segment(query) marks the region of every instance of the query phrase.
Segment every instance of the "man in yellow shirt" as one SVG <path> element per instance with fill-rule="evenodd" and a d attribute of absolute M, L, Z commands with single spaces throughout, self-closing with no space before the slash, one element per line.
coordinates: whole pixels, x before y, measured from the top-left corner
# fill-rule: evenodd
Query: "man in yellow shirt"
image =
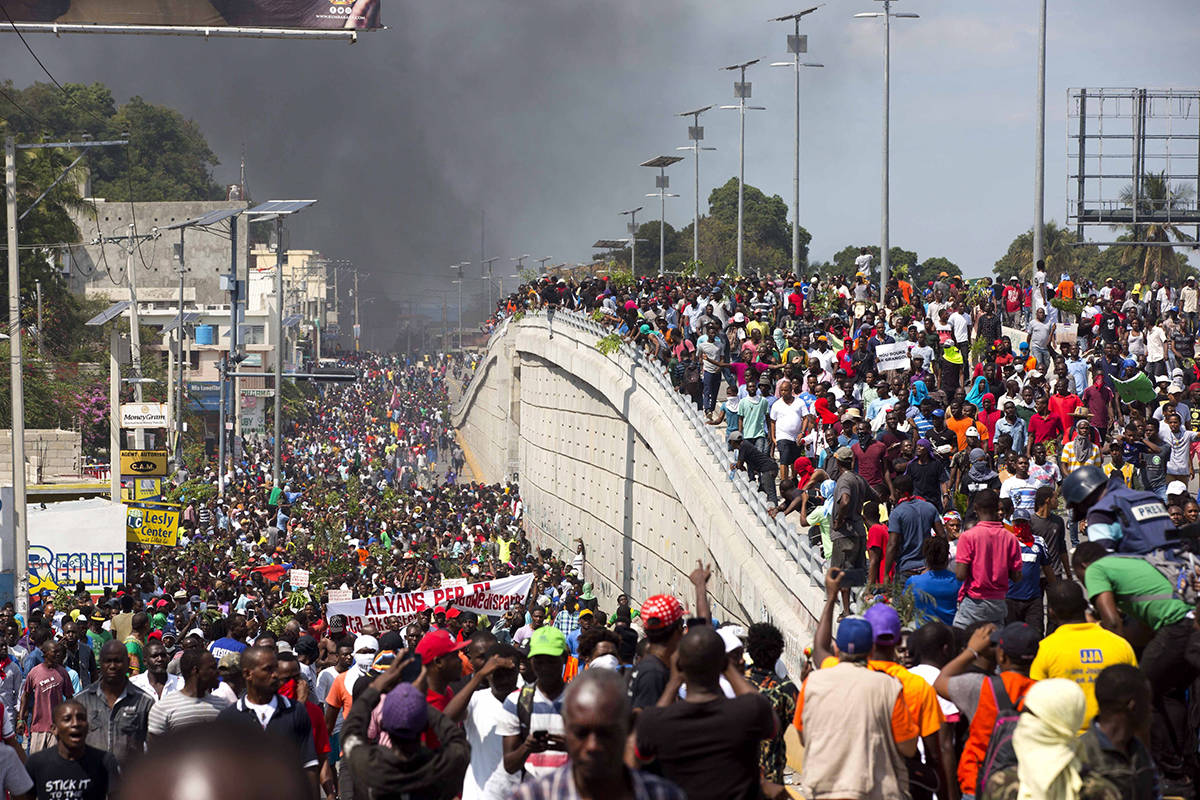
<path fill-rule="evenodd" d="M 1104 669 L 1115 664 L 1137 664 L 1133 649 L 1124 638 L 1086 619 L 1087 604 L 1081 585 L 1068 581 L 1061 581 L 1046 589 L 1051 617 L 1059 623 L 1059 627 L 1041 641 L 1030 671 L 1030 677 L 1036 680 L 1051 678 L 1064 678 L 1075 681 L 1084 692 L 1087 704 L 1083 730 L 1087 728 L 1098 711 L 1094 688 L 1095 680 Z"/>

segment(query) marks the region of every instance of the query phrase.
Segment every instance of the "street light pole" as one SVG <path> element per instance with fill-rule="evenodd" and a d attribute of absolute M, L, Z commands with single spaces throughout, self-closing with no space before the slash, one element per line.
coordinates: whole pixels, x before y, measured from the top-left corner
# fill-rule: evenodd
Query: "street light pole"
<path fill-rule="evenodd" d="M 794 58 L 789 62 L 773 62 L 772 67 L 794 67 L 795 115 L 793 195 L 792 252 L 792 271 L 794 277 L 799 278 L 801 274 L 800 263 L 800 225 L 799 221 L 800 205 L 800 150 L 801 128 L 801 91 L 800 76 L 802 67 L 823 67 L 822 63 L 801 63 L 800 55 L 807 52 L 807 35 L 802 36 L 799 31 L 801 18 L 816 11 L 821 6 L 816 6 L 794 14 L 776 18 L 771 21 L 793 21 L 796 33 L 788 36 L 788 50 Z"/>
<path fill-rule="evenodd" d="M 647 194 L 646 197 L 658 197 L 660 201 L 660 256 L 658 272 L 659 276 L 663 276 L 665 269 L 665 198 L 670 197 L 678 197 L 679 195 L 667 192 L 669 185 L 669 178 L 665 172 L 665 168 L 683 160 L 682 157 L 663 155 L 647 161 L 641 164 L 642 167 L 655 168 L 659 169 L 660 174 L 656 178 L 656 185 L 658 192 Z"/>
<path fill-rule="evenodd" d="M 1045 86 L 1046 52 L 1047 0 L 1041 0 L 1039 19 L 1039 41 L 1037 87 L 1037 105 L 1035 155 L 1035 184 L 1033 244 L 1033 260 L 1035 265 L 1044 258 L 1044 189 L 1045 167 L 1044 153 L 1045 147 Z"/>
<path fill-rule="evenodd" d="M 699 124 L 699 115 L 712 108 L 711 104 L 702 108 L 687 112 L 681 112 L 676 116 L 692 116 L 692 124 L 689 128 L 688 138 L 694 143 L 689 146 L 675 148 L 679 150 L 689 150 L 694 152 L 695 182 L 695 202 L 693 232 L 693 266 L 699 262 L 698 252 L 700 208 L 700 150 L 717 150 L 713 147 L 704 147 L 700 144 L 704 138 L 704 129 Z"/>
<path fill-rule="evenodd" d="M 275 217 L 276 249 L 276 305 L 277 339 L 275 343 L 274 396 L 273 418 L 274 432 L 272 474 L 273 488 L 281 488 L 281 449 L 282 429 L 281 420 L 284 340 L 283 316 L 284 288 L 283 273 L 284 243 L 282 214 Z M 223 488 L 224 464 L 220 464 L 221 476 L 220 483 Z M 224 398 L 224 381 L 220 397 Z M 224 418 L 221 422 L 223 432 Z"/>
<path fill-rule="evenodd" d="M 881 303 L 885 299 L 890 267 L 890 220 L 889 216 L 890 142 L 889 120 L 890 110 L 890 21 L 892 17 L 901 18 L 920 18 L 916 13 L 891 13 L 891 4 L 897 0 L 878 0 L 884 4 L 884 12 L 866 12 L 855 14 L 855 18 L 883 18 L 885 33 L 883 93 L 882 148 L 881 215 L 880 296 Z"/>
<path fill-rule="evenodd" d="M 11 404 L 12 417 L 11 432 L 14 502 L 12 511 L 15 545 L 15 596 L 17 613 L 27 614 L 29 605 L 28 580 L 28 549 L 27 542 L 24 403 L 22 377 L 22 334 L 20 316 L 20 298 L 16 166 L 16 150 L 14 137 L 8 136 L 5 140 L 5 151 L 8 263 L 8 286 Z M 119 415 L 119 411 L 114 409 L 109 413 Z"/>
<path fill-rule="evenodd" d="M 739 111 L 739 166 L 737 232 L 737 273 L 739 277 L 743 274 L 744 205 L 745 128 L 746 110 L 766 110 L 763 106 L 746 106 L 746 100 L 751 96 L 752 86 L 745 79 L 745 73 L 747 68 L 759 62 L 759 58 L 746 62 L 721 68 L 728 71 L 739 70 L 740 80 L 734 82 L 735 96 L 738 100 L 738 105 L 721 106 L 722 109 L 733 109 Z"/>
<path fill-rule="evenodd" d="M 636 214 L 643 210 L 642 206 L 637 208 L 620 212 L 620 215 L 629 216 L 630 221 L 627 225 L 627 229 L 630 235 L 630 248 L 631 252 L 630 263 L 630 268 L 631 276 L 636 282 L 636 251 L 637 237 Z"/>

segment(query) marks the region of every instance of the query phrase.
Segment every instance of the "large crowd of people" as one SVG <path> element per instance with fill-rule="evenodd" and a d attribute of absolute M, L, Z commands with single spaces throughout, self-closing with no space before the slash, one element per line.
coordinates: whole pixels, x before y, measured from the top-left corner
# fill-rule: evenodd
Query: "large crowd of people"
<path fill-rule="evenodd" d="M 765 620 L 713 621 L 708 599 L 709 566 L 689 564 L 690 596 L 597 597 L 584 542 L 559 553 L 530 541 L 517 485 L 480 483 L 447 420 L 450 394 L 472 376 L 469 356 L 344 356 L 359 380 L 320 388 L 293 411 L 282 441 L 281 481 L 272 481 L 272 441 L 251 441 L 230 464 L 197 465 L 176 477 L 183 524 L 178 547 L 130 546 L 126 581 L 102 592 L 42 593 L 27 616 L 0 609 L 0 776 L 9 795 L 64 800 L 123 797 L 381 798 L 722 800 L 801 796 L 822 800 L 1192 797 L 1197 765 L 1200 653 L 1189 526 L 1200 512 L 1193 494 L 1200 388 L 1192 350 L 1197 332 L 1195 280 L 1180 287 L 1050 283 L 1043 268 L 1000 285 L 941 276 L 926 288 L 893 279 L 881 304 L 865 257 L 860 276 L 769 279 L 646 277 L 620 287 L 603 278 L 537 280 L 501 302 L 495 318 L 559 307 L 589 313 L 654 357 L 725 435 L 736 462 L 826 558 L 825 598 L 803 664 L 783 663 L 785 632 Z M 408 601 L 429 591 L 530 576 L 524 597 L 482 614 L 463 603 Z M 367 598 L 398 613 L 348 618 L 332 604 Z"/>

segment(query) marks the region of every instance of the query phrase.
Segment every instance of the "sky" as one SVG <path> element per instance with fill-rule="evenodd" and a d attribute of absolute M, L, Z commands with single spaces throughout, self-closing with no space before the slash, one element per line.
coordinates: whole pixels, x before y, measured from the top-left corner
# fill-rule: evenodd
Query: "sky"
<path fill-rule="evenodd" d="M 793 87 L 791 71 L 767 66 L 785 58 L 789 25 L 766 21 L 812 4 L 774 0 L 443 0 L 423 2 L 384 0 L 383 19 L 390 29 L 361 35 L 359 43 L 98 36 L 27 36 L 46 66 L 61 82 L 103 81 L 122 103 L 134 94 L 175 108 L 198 123 L 222 162 L 214 172 L 219 183 L 235 183 L 244 143 L 249 187 L 254 199 L 319 197 L 320 203 L 290 224 L 290 244 L 351 260 L 369 273 L 367 292 L 427 308 L 452 289 L 450 264 L 468 260 L 467 287 L 479 287 L 481 213 L 486 214 L 486 257 L 498 256 L 496 275 L 512 275 L 515 256 L 550 257 L 550 263 L 587 261 L 595 239 L 624 235 L 623 209 L 643 205 L 656 214 L 653 172 L 637 165 L 686 143 L 687 122 L 674 114 L 703 105 L 734 103 L 728 64 L 763 58 L 748 74 L 757 111 L 747 116 L 745 181 L 792 203 Z M 986 275 L 1014 237 L 1032 226 L 1037 0 L 900 0 L 893 9 L 921 16 L 893 22 L 891 86 L 891 244 L 928 256 L 945 255 L 971 275 Z M 852 16 L 881 8 L 878 0 L 830 0 L 802 23 L 809 40 L 808 60 L 825 64 L 802 75 L 801 224 L 813 234 L 809 257 L 821 261 L 848 244 L 879 243 L 883 23 Z M 1046 138 L 1046 218 L 1063 222 L 1066 213 L 1067 91 L 1069 87 L 1193 87 L 1200 83 L 1200 51 L 1195 46 L 1194 0 L 1051 1 L 1048 22 Z M 737 112 L 715 109 L 702 118 L 709 147 L 701 162 L 701 198 L 738 173 Z M 677 228 L 691 221 L 695 186 L 690 161 L 674 166 L 666 220 Z M 23 86 L 45 76 L 14 36 L 0 54 L 0 74 Z"/>

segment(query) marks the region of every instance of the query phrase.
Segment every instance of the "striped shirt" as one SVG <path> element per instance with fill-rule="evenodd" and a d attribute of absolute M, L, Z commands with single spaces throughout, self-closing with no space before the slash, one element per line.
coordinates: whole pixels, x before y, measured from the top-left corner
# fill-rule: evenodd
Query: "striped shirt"
<path fill-rule="evenodd" d="M 565 690 L 552 700 L 542 693 L 540 689 L 535 689 L 529 727 L 529 732 L 542 731 L 561 736 L 565 735 L 565 727 L 561 714 L 564 700 Z M 524 766 L 528 775 L 535 779 L 551 774 L 567 763 L 568 757 L 566 751 L 547 751 L 529 754 Z M 495 734 L 501 736 L 516 736 L 521 734 L 517 705 L 521 690 L 519 689 L 510 694 L 503 703 L 503 711 L 495 726 Z"/>
<path fill-rule="evenodd" d="M 571 765 L 567 764 L 545 775 L 539 779 L 525 782 L 512 796 L 512 800 L 577 800 L 579 796 L 572 773 Z M 626 770 L 633 789 L 632 795 L 635 800 L 686 800 L 686 796 L 682 790 L 674 784 L 662 778 L 643 772 Z"/>
<path fill-rule="evenodd" d="M 190 725 L 209 722 L 215 719 L 222 709 L 228 705 L 223 699 L 210 694 L 201 698 L 194 698 L 177 691 L 163 696 L 150 710 L 148 721 L 148 732 L 152 735 L 161 735 Z"/>

